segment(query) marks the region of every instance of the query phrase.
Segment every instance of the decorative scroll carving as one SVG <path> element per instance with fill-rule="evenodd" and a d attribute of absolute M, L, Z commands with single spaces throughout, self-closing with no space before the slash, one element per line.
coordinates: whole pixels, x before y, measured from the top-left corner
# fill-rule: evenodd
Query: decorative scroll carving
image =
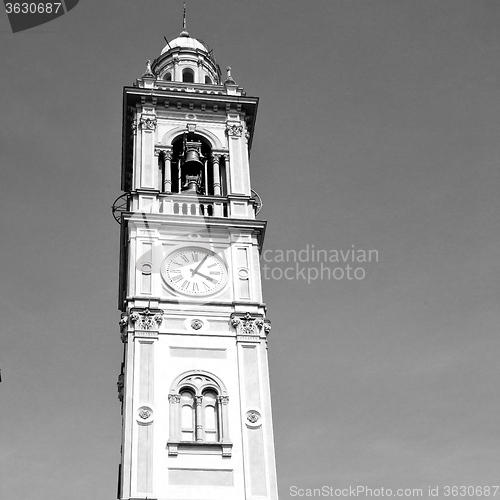
<path fill-rule="evenodd" d="M 239 315 L 235 313 L 232 314 L 230 319 L 232 326 L 236 328 L 238 335 L 249 336 L 259 336 L 263 330 L 267 334 L 270 330 L 270 320 L 265 320 L 260 316 L 254 317 L 248 312 L 243 315 Z"/>
<path fill-rule="evenodd" d="M 130 314 L 130 319 L 135 325 L 136 329 L 143 330 L 157 330 L 159 326 L 163 320 L 162 311 L 151 311 L 149 308 L 145 308 L 142 312 L 134 311 Z"/>
<path fill-rule="evenodd" d="M 228 136 L 233 137 L 241 137 L 243 132 L 243 126 L 241 125 L 232 124 L 227 124 L 226 127 L 226 132 Z"/>
<path fill-rule="evenodd" d="M 157 121 L 156 118 L 150 118 L 143 116 L 141 116 L 139 123 L 139 128 L 142 130 L 149 130 L 153 131 L 155 130 L 157 125 Z"/>

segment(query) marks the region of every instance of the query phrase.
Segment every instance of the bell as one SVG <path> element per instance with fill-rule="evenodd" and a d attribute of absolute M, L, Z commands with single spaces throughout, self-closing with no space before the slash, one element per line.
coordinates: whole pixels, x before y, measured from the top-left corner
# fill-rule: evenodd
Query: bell
<path fill-rule="evenodd" d="M 186 142 L 185 147 L 185 159 L 182 167 L 186 169 L 186 173 L 193 174 L 197 174 L 202 169 L 203 165 L 201 153 L 201 143 L 197 142 Z"/>
<path fill-rule="evenodd" d="M 182 171 L 185 178 L 185 183 L 182 190 L 183 194 L 198 194 L 198 186 L 203 166 L 203 158 L 201 154 L 201 142 L 185 142 L 184 149 L 184 161 L 182 164 Z"/>

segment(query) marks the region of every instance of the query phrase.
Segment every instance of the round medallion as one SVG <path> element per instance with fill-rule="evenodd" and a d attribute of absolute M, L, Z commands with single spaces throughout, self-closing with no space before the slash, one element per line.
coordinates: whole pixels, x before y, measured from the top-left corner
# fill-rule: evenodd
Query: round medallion
<path fill-rule="evenodd" d="M 162 271 L 163 278 L 167 285 L 176 292 L 190 296 L 204 296 L 213 294 L 219 291 L 225 286 L 228 276 L 227 268 L 224 262 L 218 255 L 211 251 L 200 247 L 189 247 L 175 251 L 166 257 Z"/>
<path fill-rule="evenodd" d="M 259 411 L 255 410 L 248 410 L 246 414 L 247 426 L 252 427 L 257 427 L 261 425 L 261 415 Z"/>
<path fill-rule="evenodd" d="M 148 424 L 152 422 L 154 417 L 153 416 L 153 411 L 151 407 L 147 406 L 142 406 L 137 409 L 137 414 L 136 419 L 139 424 Z"/>

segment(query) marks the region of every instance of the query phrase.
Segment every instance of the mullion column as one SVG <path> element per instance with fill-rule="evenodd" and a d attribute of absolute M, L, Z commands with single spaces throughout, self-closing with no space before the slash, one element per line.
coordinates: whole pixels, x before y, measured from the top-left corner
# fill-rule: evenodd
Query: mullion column
<path fill-rule="evenodd" d="M 195 431 L 196 441 L 199 442 L 203 441 L 203 435 L 202 412 L 202 396 L 195 396 Z"/>

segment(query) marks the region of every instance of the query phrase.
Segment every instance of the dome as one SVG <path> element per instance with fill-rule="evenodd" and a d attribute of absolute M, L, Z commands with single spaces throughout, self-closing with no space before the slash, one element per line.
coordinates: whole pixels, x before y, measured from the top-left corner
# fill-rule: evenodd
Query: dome
<path fill-rule="evenodd" d="M 201 50 L 205 52 L 209 51 L 206 45 L 201 41 L 191 37 L 186 32 L 182 32 L 187 34 L 185 35 L 181 34 L 181 35 L 173 40 L 162 49 L 161 56 L 170 50 L 177 48 L 184 48 L 194 50 Z"/>

